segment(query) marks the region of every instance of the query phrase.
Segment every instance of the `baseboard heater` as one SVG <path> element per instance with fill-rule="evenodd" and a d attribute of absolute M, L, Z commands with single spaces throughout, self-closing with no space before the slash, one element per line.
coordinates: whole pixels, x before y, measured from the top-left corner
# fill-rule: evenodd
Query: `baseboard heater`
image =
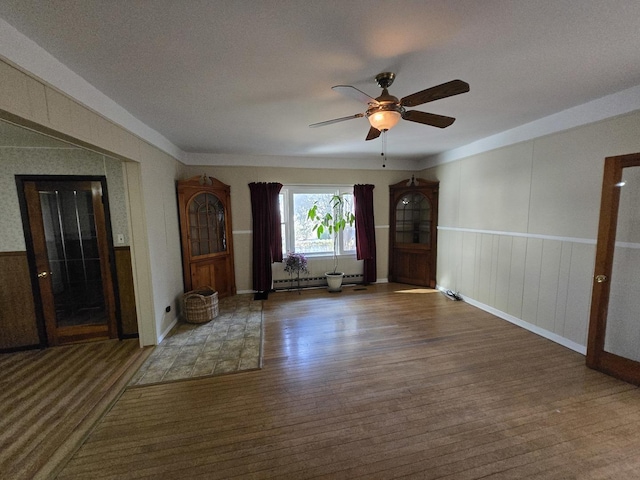
<path fill-rule="evenodd" d="M 296 278 L 292 280 L 288 278 L 273 280 L 273 285 L 275 290 L 285 290 L 293 288 L 306 288 L 327 286 L 326 276 L 322 276 L 312 277 L 302 277 L 301 276 L 299 286 Z M 345 274 L 343 278 L 343 284 L 359 284 L 363 283 L 363 274 Z"/>

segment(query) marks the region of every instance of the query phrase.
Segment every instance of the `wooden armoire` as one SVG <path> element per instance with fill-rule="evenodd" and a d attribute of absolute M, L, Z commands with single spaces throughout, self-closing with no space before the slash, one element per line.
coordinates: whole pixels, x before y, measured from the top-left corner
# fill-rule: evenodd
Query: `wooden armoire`
<path fill-rule="evenodd" d="M 404 283 L 434 288 L 436 283 L 438 197 L 439 183 L 430 181 L 420 178 L 412 178 L 389 186 L 390 195 L 389 262 L 389 281 Z"/>
<path fill-rule="evenodd" d="M 177 188 L 181 235 L 184 283 L 185 291 L 195 290 L 208 285 L 218 292 L 220 298 L 236 294 L 230 200 L 230 187 L 214 178 L 204 175 L 177 182 Z"/>

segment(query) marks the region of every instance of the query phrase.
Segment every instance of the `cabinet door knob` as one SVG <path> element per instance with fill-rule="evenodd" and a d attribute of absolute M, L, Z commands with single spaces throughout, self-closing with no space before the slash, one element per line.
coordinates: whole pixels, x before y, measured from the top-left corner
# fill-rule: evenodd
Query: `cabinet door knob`
<path fill-rule="evenodd" d="M 606 275 L 597 275 L 595 278 L 596 282 L 599 283 L 605 283 L 608 279 Z"/>
<path fill-rule="evenodd" d="M 48 276 L 48 272 L 44 271 L 37 274 L 38 279 L 39 278 L 46 278 Z"/>

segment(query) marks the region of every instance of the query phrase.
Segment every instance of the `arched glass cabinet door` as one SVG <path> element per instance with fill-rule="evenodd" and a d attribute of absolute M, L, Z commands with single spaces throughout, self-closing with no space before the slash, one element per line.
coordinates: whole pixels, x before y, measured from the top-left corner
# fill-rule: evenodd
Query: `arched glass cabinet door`
<path fill-rule="evenodd" d="M 190 201 L 188 209 L 189 215 L 189 240 L 192 257 L 222 252 L 226 251 L 227 247 L 225 221 L 225 210 L 224 205 L 217 196 L 210 193 L 202 193 L 198 194 Z"/>
<path fill-rule="evenodd" d="M 218 292 L 219 297 L 234 295 L 236 291 L 233 252 L 231 213 L 230 202 L 230 187 L 214 178 L 197 176 L 177 183 L 183 262 L 184 283 L 185 291 L 196 290 L 205 286 L 211 287 Z"/>
<path fill-rule="evenodd" d="M 430 245 L 431 241 L 431 214 L 432 212 L 431 203 L 425 195 L 419 192 L 408 192 L 397 201 L 395 219 L 395 244 L 419 244 Z"/>

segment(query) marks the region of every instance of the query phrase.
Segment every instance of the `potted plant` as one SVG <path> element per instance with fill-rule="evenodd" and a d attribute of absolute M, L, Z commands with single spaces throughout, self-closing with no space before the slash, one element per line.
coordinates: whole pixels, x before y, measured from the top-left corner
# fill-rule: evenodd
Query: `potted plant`
<path fill-rule="evenodd" d="M 298 290 L 300 290 L 300 272 L 308 273 L 307 261 L 306 257 L 302 254 L 292 252 L 288 252 L 285 260 L 285 264 L 284 271 L 290 274 L 290 279 L 291 289 L 293 286 L 293 279 L 294 274 L 296 275 Z"/>
<path fill-rule="evenodd" d="M 340 292 L 341 289 L 344 272 L 338 272 L 338 246 L 339 232 L 344 230 L 347 225 L 353 226 L 355 221 L 355 217 L 353 213 L 344 210 L 344 198 L 340 195 L 335 195 L 331 198 L 330 205 L 330 210 L 324 214 L 318 213 L 318 205 L 316 201 L 307 214 L 307 218 L 314 223 L 313 229 L 316 233 L 319 240 L 325 232 L 332 237 L 333 243 L 333 271 L 325 273 L 328 285 L 329 292 Z"/>

